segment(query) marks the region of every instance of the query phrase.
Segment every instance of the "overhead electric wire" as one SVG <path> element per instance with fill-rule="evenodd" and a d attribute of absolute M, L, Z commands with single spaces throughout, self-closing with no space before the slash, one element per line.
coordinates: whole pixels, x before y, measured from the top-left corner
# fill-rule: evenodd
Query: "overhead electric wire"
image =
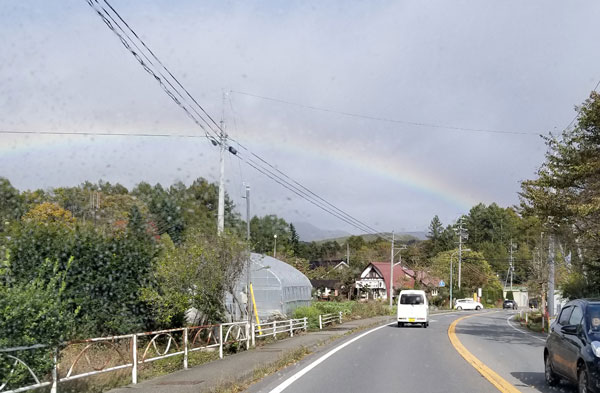
<path fill-rule="evenodd" d="M 368 234 L 379 235 L 377 236 L 385 237 L 365 224 L 349 215 L 346 217 L 336 212 L 331 210 L 322 204 L 315 201 L 305 192 L 291 184 L 281 177 L 269 170 L 256 164 L 254 160 L 243 157 L 244 156 L 237 155 L 239 159 L 243 161 L 248 165 L 264 175 L 300 197 L 323 210 L 357 229 Z"/>
<path fill-rule="evenodd" d="M 269 97 L 246 92 L 236 91 L 233 90 L 230 92 L 238 94 L 284 104 L 303 108 L 318 111 L 336 114 L 345 116 L 370 120 L 394 123 L 423 127 L 446 129 L 461 131 L 486 133 L 510 134 L 539 136 L 540 132 L 529 132 L 517 131 L 499 130 L 472 128 L 421 122 L 398 119 L 394 119 L 369 115 L 336 110 L 293 102 L 277 98 Z"/>
<path fill-rule="evenodd" d="M 364 229 L 358 226 L 342 217 L 322 206 L 310 199 L 308 199 L 303 195 L 297 191 L 287 186 L 287 185 L 276 178 L 263 171 L 263 170 L 253 164 L 253 163 L 246 161 L 247 164 L 256 170 L 274 181 L 284 187 L 291 191 L 300 197 L 306 200 L 310 203 L 318 207 L 328 213 L 334 216 L 352 226 L 362 231 L 370 234 L 370 231 Z"/>
<path fill-rule="evenodd" d="M 380 235 L 380 232 L 354 217 L 318 195 L 307 187 L 298 182 L 286 174 L 282 171 L 251 151 L 239 142 L 232 138 L 228 138 L 237 143 L 240 148 L 247 151 L 251 155 L 270 168 L 269 173 L 277 177 L 298 190 L 303 190 L 302 193 L 310 198 L 315 198 L 335 210 L 338 214 L 343 216 L 361 226 L 369 230 L 363 230 L 364 232 L 381 236 L 390 240 L 389 236 L 384 235 Z M 283 178 L 272 172 L 274 171 L 279 173 Z M 260 165 L 258 163 L 254 162 L 256 165 Z M 291 183 L 286 180 L 288 178 Z M 231 101 L 230 104 L 232 107 Z"/>
<path fill-rule="evenodd" d="M 12 130 L 0 130 L 0 134 L 21 134 L 44 135 L 68 135 L 91 136 L 114 136 L 137 137 L 156 137 L 179 138 L 210 138 L 210 136 L 194 134 L 196 135 L 182 134 L 166 134 L 144 133 L 123 133 L 101 132 L 80 132 L 58 131 L 32 131 L 28 130 L 24 131 Z"/>
<path fill-rule="evenodd" d="M 227 136 L 219 125 L 192 96 L 148 47 L 135 31 L 131 28 L 107 0 L 103 1 L 113 13 L 114 17 L 104 6 L 100 5 L 99 0 L 85 0 L 93 8 L 107 26 L 120 40 L 125 47 L 136 59 L 140 64 L 159 84 L 164 91 L 177 105 L 181 107 L 192 120 L 205 131 L 207 137 L 215 144 L 225 143 L 230 140 L 238 144 L 242 149 L 247 151 L 253 157 L 240 157 L 250 166 L 307 201 L 358 229 L 366 233 L 379 234 L 376 230 L 358 220 L 316 194 L 278 169 L 234 139 Z M 149 56 L 151 56 L 174 81 L 169 80 L 160 70 L 156 70 L 156 66 Z M 149 52 L 148 56 L 132 37 L 127 33 L 126 29 L 130 32 L 145 50 Z M 209 120 L 208 120 L 194 108 L 195 104 Z M 192 101 L 193 105 L 187 100 L 186 96 Z M 285 179 L 290 179 L 296 186 Z M 202 120 L 206 126 L 202 124 L 198 118 Z M 273 169 L 276 173 L 269 169 L 265 165 Z M 255 157 L 260 163 L 251 158 Z M 185 94 L 178 89 L 182 88 Z M 121 26 L 120 21 L 126 26 Z M 231 149 L 228 150 L 236 155 Z M 133 47 L 140 52 L 136 52 Z M 181 99 L 177 99 L 177 94 Z"/>
<path fill-rule="evenodd" d="M 100 5 L 98 0 L 87 0 L 87 2 L 96 12 L 107 26 L 120 40 L 125 47 L 148 73 L 156 80 L 165 92 L 176 104 L 182 108 L 191 119 L 206 133 L 210 132 L 219 138 L 219 132 L 215 131 L 210 124 L 185 98 L 185 97 L 161 71 L 156 69 L 157 68 L 145 52 L 137 45 L 135 41 L 102 5 Z M 137 38 L 141 45 L 149 51 L 167 73 L 173 77 L 176 84 L 181 85 L 172 74 L 156 57 L 153 52 L 149 50 L 147 46 L 131 28 L 127 25 L 128 30 Z M 105 0 L 104 2 L 114 11 L 118 19 L 123 20 L 110 4 Z M 193 101 L 200 109 L 205 112 L 203 108 L 194 100 Z M 196 113 L 196 116 L 191 112 L 188 106 Z M 139 52 L 139 53 L 132 48 L 132 44 Z M 140 55 L 147 59 L 145 61 Z M 215 121 L 209 116 L 210 120 Z M 181 100 L 176 97 L 177 94 Z M 117 31 L 117 27 L 121 32 Z M 202 121 L 198 120 L 198 116 Z M 202 123 L 203 121 L 207 128 Z"/>
<path fill-rule="evenodd" d="M 148 51 L 152 56 L 177 84 L 177 85 L 183 89 L 187 96 L 191 99 L 194 104 L 198 106 L 201 110 L 211 121 L 220 131 L 222 131 L 220 126 L 206 111 L 179 81 L 161 61 L 154 53 L 137 34 L 127 23 L 113 7 L 109 4 L 107 0 L 103 0 L 132 33 L 141 43 Z"/>
<path fill-rule="evenodd" d="M 563 132 L 570 128 L 572 124 L 576 121 L 581 113 L 581 107 L 577 112 L 576 114 L 569 124 L 565 127 L 564 126 Z M 600 79 L 595 86 L 593 90 L 594 91 L 596 91 L 600 85 Z"/>

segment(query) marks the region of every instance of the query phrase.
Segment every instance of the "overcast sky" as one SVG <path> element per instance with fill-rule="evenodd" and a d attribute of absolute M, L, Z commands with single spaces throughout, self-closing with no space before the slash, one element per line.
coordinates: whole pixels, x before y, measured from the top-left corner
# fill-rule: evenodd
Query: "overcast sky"
<path fill-rule="evenodd" d="M 539 133 L 560 132 L 575 116 L 574 106 L 585 100 L 600 78 L 597 26 L 600 1 L 342 1 L 288 2 L 112 1 L 110 2 L 215 120 L 224 116 L 227 133 L 255 153 L 336 206 L 380 231 L 424 231 L 435 213 L 448 225 L 477 202 L 517 205 L 520 181 L 534 177 L 544 158 L 545 146 Z M 0 4 L 0 131 L 51 131 L 203 135 L 201 131 L 142 68 L 84 0 L 45 1 L 3 0 Z M 30 135 L 0 134 L 0 173 L 21 190 L 76 185 L 86 180 L 118 182 L 130 188 L 141 181 L 168 185 L 180 180 L 188 184 L 197 177 L 218 180 L 219 151 L 204 138 Z M 251 184 L 253 214 L 276 214 L 290 221 L 306 221 L 324 229 L 357 230 L 296 196 L 229 154 L 226 163 L 227 191 L 244 213 L 243 182 Z M 326 112 L 236 93 L 242 92 L 330 110 Z M 409 124 L 420 123 L 499 132 L 479 132 Z M 334 111 L 400 121 L 392 122 L 340 115 Z"/>

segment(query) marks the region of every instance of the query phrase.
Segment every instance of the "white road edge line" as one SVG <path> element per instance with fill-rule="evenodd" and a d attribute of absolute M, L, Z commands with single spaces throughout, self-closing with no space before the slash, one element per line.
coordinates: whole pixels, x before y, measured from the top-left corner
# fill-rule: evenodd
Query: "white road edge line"
<path fill-rule="evenodd" d="M 510 321 L 516 314 L 513 314 L 506 319 L 507 324 L 511 327 L 517 331 L 521 333 L 529 336 L 541 341 L 545 342 L 546 340 L 542 338 L 536 336 L 519 329 L 513 325 Z"/>
<path fill-rule="evenodd" d="M 371 333 L 387 326 L 391 326 L 396 324 L 396 322 L 390 324 L 386 324 L 372 329 L 368 331 L 363 333 L 356 337 L 333 349 L 298 372 L 273 389 L 268 393 L 279 393 L 281 392 L 297 380 L 321 363 L 337 352 L 342 349 L 365 336 Z"/>

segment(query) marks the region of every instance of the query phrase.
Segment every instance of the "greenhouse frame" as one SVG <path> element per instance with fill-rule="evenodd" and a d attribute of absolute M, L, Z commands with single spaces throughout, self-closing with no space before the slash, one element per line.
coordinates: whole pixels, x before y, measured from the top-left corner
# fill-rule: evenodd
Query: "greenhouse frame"
<path fill-rule="evenodd" d="M 251 269 L 250 277 L 256 303 L 257 312 L 260 320 L 267 320 L 285 316 L 290 317 L 296 308 L 310 305 L 312 286 L 308 278 L 302 273 L 289 264 L 272 257 L 251 252 Z M 229 293 L 226 298 L 227 312 L 232 320 L 242 320 L 247 318 L 246 311 L 246 270 L 245 268 L 235 287 L 235 296 Z"/>

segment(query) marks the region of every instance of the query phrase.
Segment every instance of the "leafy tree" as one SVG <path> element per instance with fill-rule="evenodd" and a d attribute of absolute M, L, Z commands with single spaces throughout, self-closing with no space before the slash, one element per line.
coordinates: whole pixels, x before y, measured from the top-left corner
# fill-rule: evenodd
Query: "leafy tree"
<path fill-rule="evenodd" d="M 443 226 L 438 216 L 436 214 L 432 220 L 429 226 L 429 231 L 427 235 L 428 239 L 425 244 L 425 248 L 428 256 L 432 257 L 438 254 L 438 253 L 454 247 L 453 241 L 454 233 L 445 231 Z M 449 235 L 452 240 L 449 242 Z"/>
<path fill-rule="evenodd" d="M 85 336 L 103 334 L 123 333 L 141 329 L 150 325 L 149 314 L 139 299 L 139 288 L 148 285 L 155 252 L 153 241 L 147 234 L 124 232 L 105 235 L 88 225 L 74 225 L 71 217 L 53 204 L 44 205 L 39 208 L 34 209 L 26 215 L 27 219 L 21 225 L 14 227 L 10 234 L 10 240 L 6 245 L 9 252 L 8 267 L 9 281 L 15 285 L 23 285 L 35 279 L 45 280 L 45 284 L 51 282 L 56 274 L 43 268 L 46 260 L 54 260 L 61 274 L 68 269 L 70 273 L 65 277 L 66 286 L 64 293 L 70 311 L 80 309 L 77 318 L 78 334 Z"/>
<path fill-rule="evenodd" d="M 292 251 L 293 255 L 299 255 L 300 248 L 299 241 L 299 237 L 295 229 L 294 225 L 291 223 L 289 224 L 289 228 L 290 240 L 289 238 L 290 250 Z"/>
<path fill-rule="evenodd" d="M 361 236 L 350 236 L 347 240 L 347 242 L 351 251 L 355 251 L 360 249 L 365 245 L 365 241 L 363 237 Z"/>
<path fill-rule="evenodd" d="M 571 272 L 582 281 L 573 287 L 580 288 L 580 293 L 596 294 L 600 284 L 600 179 L 598 175 L 600 171 L 600 94 L 593 92 L 581 107 L 576 127 L 564 131 L 560 137 L 546 137 L 548 149 L 545 161 L 539 170 L 537 179 L 522 182 L 520 195 L 522 214 L 538 217 L 547 232 L 554 236 L 563 255 L 573 255 L 570 265 Z"/>
<path fill-rule="evenodd" d="M 182 208 L 176 197 L 167 191 L 158 183 L 153 187 L 146 183 L 142 182 L 133 189 L 132 194 L 144 201 L 148 208 L 156 227 L 157 231 L 160 235 L 167 233 L 176 244 L 180 243 L 183 238 L 183 234 L 185 227 L 185 222 L 183 216 Z"/>
<path fill-rule="evenodd" d="M 331 240 L 323 242 L 320 247 L 320 253 L 322 259 L 328 259 L 326 260 L 336 259 L 340 253 L 341 249 L 340 244 L 336 241 Z"/>
<path fill-rule="evenodd" d="M 274 215 L 267 215 L 263 217 L 254 216 L 250 222 L 251 236 L 250 240 L 254 251 L 260 253 L 272 253 L 275 243 L 274 235 L 277 235 L 277 243 L 278 249 L 286 249 L 289 237 L 289 225 L 285 220 Z"/>
<path fill-rule="evenodd" d="M 162 250 L 154 273 L 156 284 L 143 288 L 142 298 L 149 303 L 163 326 L 181 325 L 186 309 L 195 308 L 202 314 L 202 323 L 222 322 L 224 318 L 224 300 L 226 291 L 233 293 L 235 285 L 248 258 L 245 248 L 245 244 L 229 234 L 207 236 L 193 229 L 187 235 L 181 245 L 177 246 L 165 235 L 161 240 Z"/>
<path fill-rule="evenodd" d="M 430 240 L 434 241 L 439 239 L 443 230 L 443 226 L 438 216 L 436 214 L 429 225 L 429 231 L 427 236 Z"/>
<path fill-rule="evenodd" d="M 461 287 L 470 293 L 480 288 L 497 289 L 502 287 L 495 273 L 487 261 L 482 253 L 471 251 L 464 251 L 462 259 L 462 280 Z M 454 289 L 458 287 L 457 283 L 458 277 L 458 268 L 457 249 L 449 251 L 446 251 L 439 254 L 432 261 L 431 271 L 433 275 L 444 280 L 449 286 L 450 280 L 450 267 L 452 258 Z"/>
<path fill-rule="evenodd" d="M 456 244 L 457 238 L 454 228 L 455 229 L 452 225 L 447 225 L 443 232 L 441 234 L 439 242 L 439 247 L 445 251 L 454 249 Z"/>
<path fill-rule="evenodd" d="M 6 229 L 6 226 L 15 220 L 19 219 L 23 213 L 25 208 L 25 199 L 20 195 L 19 191 L 12 186 L 8 179 L 0 177 L 0 237 Z"/>
<path fill-rule="evenodd" d="M 49 348 L 21 352 L 19 357 L 40 376 L 50 372 L 52 366 L 52 353 L 53 347 L 65 340 L 70 338 L 75 326 L 75 317 L 78 310 L 71 310 L 66 303 L 66 277 L 69 273 L 67 264 L 67 269 L 60 271 L 57 263 L 47 259 L 40 268 L 38 276 L 29 281 L 21 283 L 13 283 L 5 278 L 8 270 L 0 268 L 0 330 L 2 334 L 0 338 L 0 348 L 23 346 L 29 346 L 41 343 L 48 344 Z M 6 357 L 0 357 L 0 373 L 3 377 L 2 381 L 8 389 L 15 388 L 22 386 L 30 379 L 29 373 L 25 368 L 17 367 L 13 370 L 14 361 Z M 9 263 L 5 259 L 0 266 L 5 266 Z M 51 279 L 47 280 L 45 275 L 50 275 Z"/>
<path fill-rule="evenodd" d="M 56 224 L 68 226 L 72 226 L 75 222 L 75 218 L 72 216 L 71 212 L 62 208 L 56 204 L 48 202 L 44 202 L 30 210 L 23 216 L 23 221 L 31 221 L 38 225 Z"/>

